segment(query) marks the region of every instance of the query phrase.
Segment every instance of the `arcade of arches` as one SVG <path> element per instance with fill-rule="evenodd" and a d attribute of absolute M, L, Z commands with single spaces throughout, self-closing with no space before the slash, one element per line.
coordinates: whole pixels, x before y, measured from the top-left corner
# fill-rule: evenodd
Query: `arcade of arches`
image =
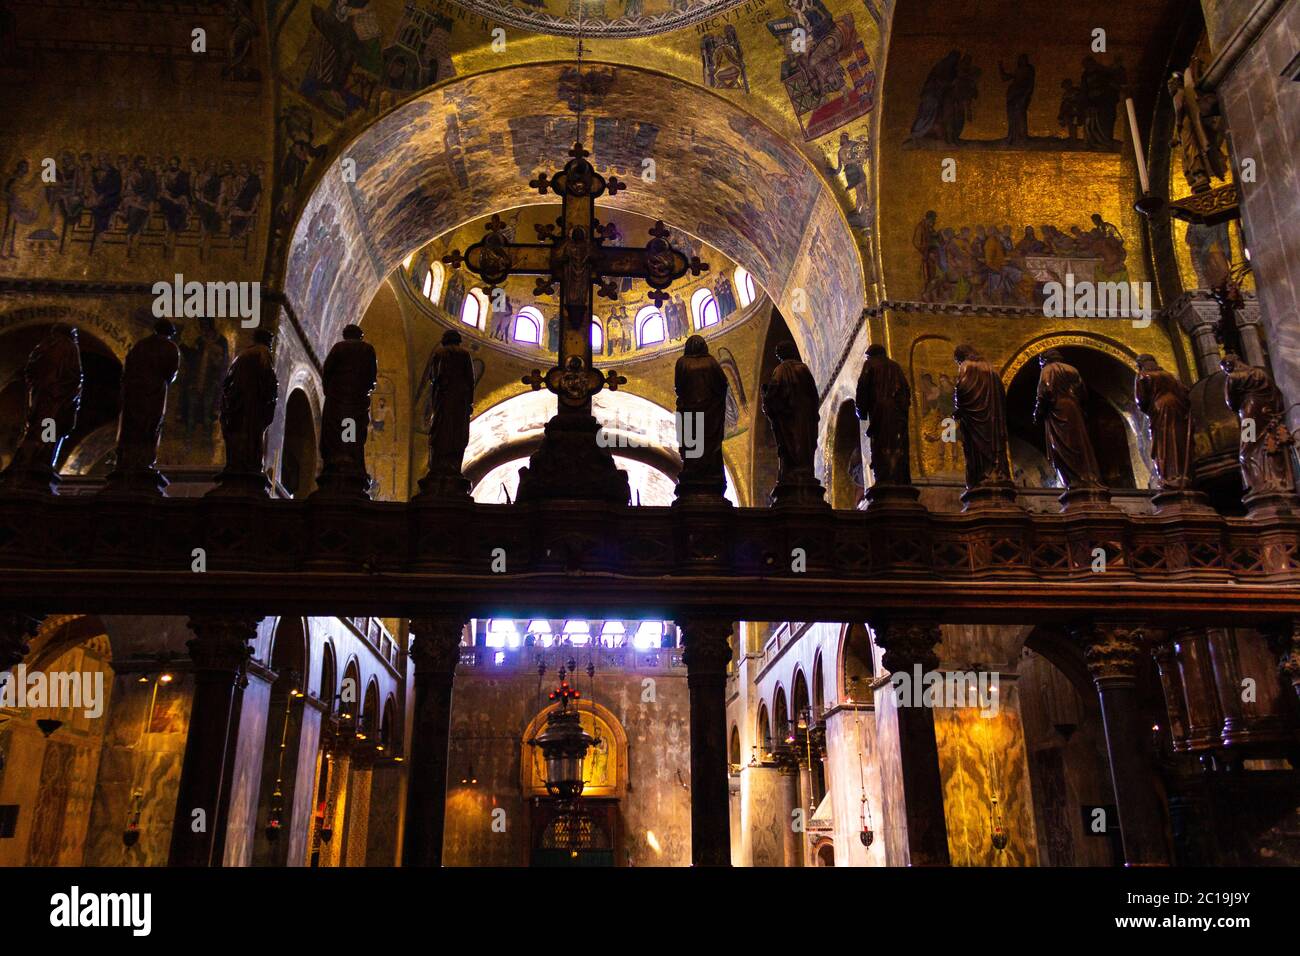
<path fill-rule="evenodd" d="M 54 490 L 0 486 L 0 865 L 353 867 L 404 865 L 1073 866 L 1300 863 L 1300 508 L 1293 482 L 1264 501 L 1242 481 L 1243 427 L 1226 403 L 1220 352 L 1232 351 L 1282 390 L 1269 452 L 1295 475 L 1292 435 L 1300 426 L 1300 247 L 1281 217 L 1297 209 L 1294 70 L 1300 6 L 1274 0 L 1076 0 L 580 0 L 340 0 L 48 5 L 0 0 L 0 168 L 0 469 L 24 458 L 24 427 L 43 393 L 36 355 L 66 325 L 77 329 L 82 383 L 76 420 L 56 423 Z M 598 171 L 626 183 L 594 204 L 606 245 L 645 247 L 657 235 L 710 265 L 655 296 L 645 274 L 611 280 L 592 301 L 589 361 L 603 383 L 590 405 L 631 492 L 628 502 L 521 497 L 520 469 L 540 459 L 558 401 L 538 380 L 568 352 L 556 296 L 518 274 L 490 287 L 456 254 L 490 231 L 510 242 L 542 241 L 561 209 L 529 180 L 564 166 L 577 137 Z M 173 313 L 180 368 L 168 395 L 157 458 L 166 493 L 110 494 L 132 352 L 162 315 L 155 286 L 174 281 L 252 289 L 256 314 L 188 305 Z M 678 359 L 699 335 L 726 381 L 720 494 L 706 506 L 679 496 Z M 274 410 L 264 441 L 265 495 L 223 493 L 228 370 L 258 330 L 273 332 Z M 370 485 L 351 498 L 330 494 L 325 357 L 354 325 L 377 357 L 363 448 Z M 1010 483 L 993 504 L 964 495 L 966 435 L 954 419 L 958 345 L 978 348 L 1004 390 Z M 779 344 L 793 343 L 817 390 L 813 473 L 825 500 L 771 503 L 786 452 L 765 412 Z M 439 400 L 435 348 L 458 332 L 474 377 L 462 499 L 423 494 Z M 882 345 L 908 383 L 908 484 L 877 488 L 857 382 L 870 345 Z M 1079 508 L 1035 408 L 1050 349 L 1082 377 L 1079 403 L 1103 488 Z M 1163 486 L 1148 417 L 1135 396 L 1138 356 L 1151 356 L 1190 392 L 1189 486 Z M 580 691 L 578 718 L 590 737 L 578 811 L 552 796 L 538 746 L 561 669 Z M 1141 315 L 1055 313 L 1047 300 L 1063 280 L 1133 290 Z"/>

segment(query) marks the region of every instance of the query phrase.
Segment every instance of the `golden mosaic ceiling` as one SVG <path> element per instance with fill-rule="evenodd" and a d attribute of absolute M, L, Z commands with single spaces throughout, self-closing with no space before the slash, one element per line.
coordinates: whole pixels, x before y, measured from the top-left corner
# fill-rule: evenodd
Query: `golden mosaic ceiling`
<path fill-rule="evenodd" d="M 548 34 L 576 36 L 580 28 L 584 36 L 619 37 L 649 36 L 682 28 L 713 17 L 741 4 L 746 0 L 451 0 L 466 9 L 510 26 Z"/>
<path fill-rule="evenodd" d="M 669 222 L 745 267 L 781 307 L 813 371 L 829 374 L 861 313 L 864 285 L 857 243 L 824 178 L 787 139 L 716 93 L 668 76 L 626 66 L 590 64 L 591 75 L 602 76 L 601 96 L 588 99 L 581 132 L 599 169 L 625 177 L 629 186 L 608 204 Z M 295 231 L 287 264 L 286 289 L 324 346 L 349 321 L 357 321 L 377 286 L 410 254 L 436 237 L 486 213 L 529 204 L 536 195 L 527 182 L 539 171 L 562 167 L 577 128 L 564 91 L 570 63 L 520 65 L 454 81 L 431 90 L 387 113 L 345 147 L 310 198 Z M 655 160 L 655 176 L 643 176 L 647 158 Z M 355 167 L 355 182 L 343 174 L 343 162 Z"/>

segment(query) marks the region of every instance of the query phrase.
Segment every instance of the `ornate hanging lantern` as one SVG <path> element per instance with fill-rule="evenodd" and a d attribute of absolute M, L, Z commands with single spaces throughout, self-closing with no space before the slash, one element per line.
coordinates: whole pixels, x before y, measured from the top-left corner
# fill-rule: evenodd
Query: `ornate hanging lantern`
<path fill-rule="evenodd" d="M 587 750 L 597 741 L 582 728 L 578 711 L 570 708 L 570 702 L 580 698 L 580 693 L 570 686 L 566 678 L 566 670 L 562 667 L 559 671 L 560 685 L 548 695 L 550 700 L 559 702 L 559 707 L 547 717 L 545 730 L 527 743 L 541 748 L 544 761 L 547 793 L 566 802 L 577 800 L 584 788 L 583 765 Z"/>

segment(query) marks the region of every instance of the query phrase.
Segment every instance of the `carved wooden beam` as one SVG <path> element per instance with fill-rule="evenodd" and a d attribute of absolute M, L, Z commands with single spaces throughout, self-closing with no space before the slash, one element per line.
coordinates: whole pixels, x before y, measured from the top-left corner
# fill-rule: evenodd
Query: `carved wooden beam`
<path fill-rule="evenodd" d="M 51 496 L 0 499 L 0 611 L 158 614 L 256 610 L 259 614 L 384 615 L 607 613 L 705 614 L 731 619 L 856 621 L 880 614 L 951 621 L 1026 622 L 1100 616 L 1203 624 L 1257 623 L 1300 614 L 1300 520 L 1288 516 L 1259 521 L 1204 514 L 1133 516 L 1111 511 L 1073 515 L 916 513 L 903 516 L 853 511 L 720 508 L 702 511 L 557 502 L 541 506 L 177 498 L 146 500 Z"/>

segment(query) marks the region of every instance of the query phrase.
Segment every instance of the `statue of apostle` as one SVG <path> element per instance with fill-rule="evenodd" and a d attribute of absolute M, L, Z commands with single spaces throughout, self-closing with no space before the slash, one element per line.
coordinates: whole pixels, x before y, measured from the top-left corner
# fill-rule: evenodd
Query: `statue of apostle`
<path fill-rule="evenodd" d="M 677 400 L 677 425 L 682 465 L 676 492 L 678 498 L 690 494 L 701 494 L 721 498 L 725 490 L 725 480 L 722 451 L 725 423 L 728 382 L 720 364 L 709 352 L 706 340 L 701 335 L 692 335 L 686 340 L 684 354 L 676 361 L 674 377 Z"/>
<path fill-rule="evenodd" d="M 220 421 L 226 456 L 225 468 L 218 478 L 218 486 L 209 494 L 232 495 L 266 495 L 269 487 L 263 465 L 265 433 L 274 417 L 278 395 L 278 385 L 272 350 L 273 332 L 259 327 L 253 334 L 253 342 L 238 352 L 223 381 L 221 398 Z"/>
<path fill-rule="evenodd" d="M 953 396 L 954 418 L 959 425 L 965 461 L 967 491 L 986 485 L 1010 485 L 1005 389 L 997 370 L 970 345 L 962 344 L 955 349 L 954 358 L 958 367 Z"/>
<path fill-rule="evenodd" d="M 342 339 L 331 348 L 323 367 L 324 400 L 320 440 L 321 473 L 318 480 L 319 493 L 367 496 L 370 480 L 366 472 L 365 449 L 370 423 L 370 400 L 377 381 L 377 361 L 374 346 L 364 341 L 362 329 L 353 323 L 343 328 Z"/>
<path fill-rule="evenodd" d="M 1282 395 L 1265 369 L 1248 365 L 1233 353 L 1228 353 L 1219 365 L 1225 374 L 1225 400 L 1241 423 L 1239 456 L 1242 478 L 1248 498 L 1269 495 L 1290 495 L 1294 489 L 1289 461 L 1290 447 L 1295 441 L 1286 425 L 1284 415 L 1285 405 Z"/>
<path fill-rule="evenodd" d="M 77 330 L 71 324 L 59 323 L 53 326 L 30 354 L 24 367 L 27 404 L 24 428 L 12 461 L 4 472 L 2 484 L 9 489 L 52 492 L 59 480 L 55 470 L 62 444 L 76 425 L 82 391 L 83 377 Z"/>
<path fill-rule="evenodd" d="M 1100 473 L 1092 443 L 1088 433 L 1083 409 L 1086 399 L 1086 387 L 1078 370 L 1064 361 L 1063 355 L 1055 349 L 1049 349 L 1039 355 L 1040 375 L 1033 421 L 1044 425 L 1048 457 L 1066 490 L 1101 487 Z"/>
<path fill-rule="evenodd" d="M 824 503 L 824 491 L 814 475 L 814 463 L 819 421 L 819 400 L 817 386 L 808 367 L 801 361 L 794 343 L 788 341 L 777 345 L 775 351 L 778 362 L 768 382 L 762 386 L 762 408 L 772 427 L 777 447 L 779 467 L 777 484 L 771 495 L 772 502 Z"/>
<path fill-rule="evenodd" d="M 158 495 L 168 482 L 156 469 L 157 448 L 170 385 L 175 381 L 179 369 L 180 353 L 176 343 L 177 329 L 170 320 L 163 318 L 155 323 L 152 333 L 135 344 L 126 355 L 121 382 L 121 407 L 117 436 L 116 464 L 105 485 L 105 491 L 136 491 Z"/>
<path fill-rule="evenodd" d="M 1135 398 L 1138 406 L 1149 419 L 1152 456 L 1162 490 L 1176 491 L 1185 489 L 1189 482 L 1189 451 L 1191 444 L 1191 409 L 1189 389 L 1175 376 L 1161 367 L 1152 355 L 1141 355 L 1136 359 Z"/>
<path fill-rule="evenodd" d="M 461 473 L 464 454 L 469 438 L 469 424 L 473 407 L 474 372 L 470 354 L 462 345 L 460 333 L 454 330 L 444 332 L 429 361 L 432 415 L 429 433 L 428 474 L 418 482 L 424 495 L 463 497 L 468 493 L 469 483 Z"/>
<path fill-rule="evenodd" d="M 866 358 L 857 382 L 855 404 L 857 417 L 866 422 L 871 456 L 871 467 L 876 484 L 907 485 L 911 483 L 908 427 L 911 396 L 911 390 L 900 365 L 889 357 L 883 345 L 873 344 L 867 348 Z"/>

